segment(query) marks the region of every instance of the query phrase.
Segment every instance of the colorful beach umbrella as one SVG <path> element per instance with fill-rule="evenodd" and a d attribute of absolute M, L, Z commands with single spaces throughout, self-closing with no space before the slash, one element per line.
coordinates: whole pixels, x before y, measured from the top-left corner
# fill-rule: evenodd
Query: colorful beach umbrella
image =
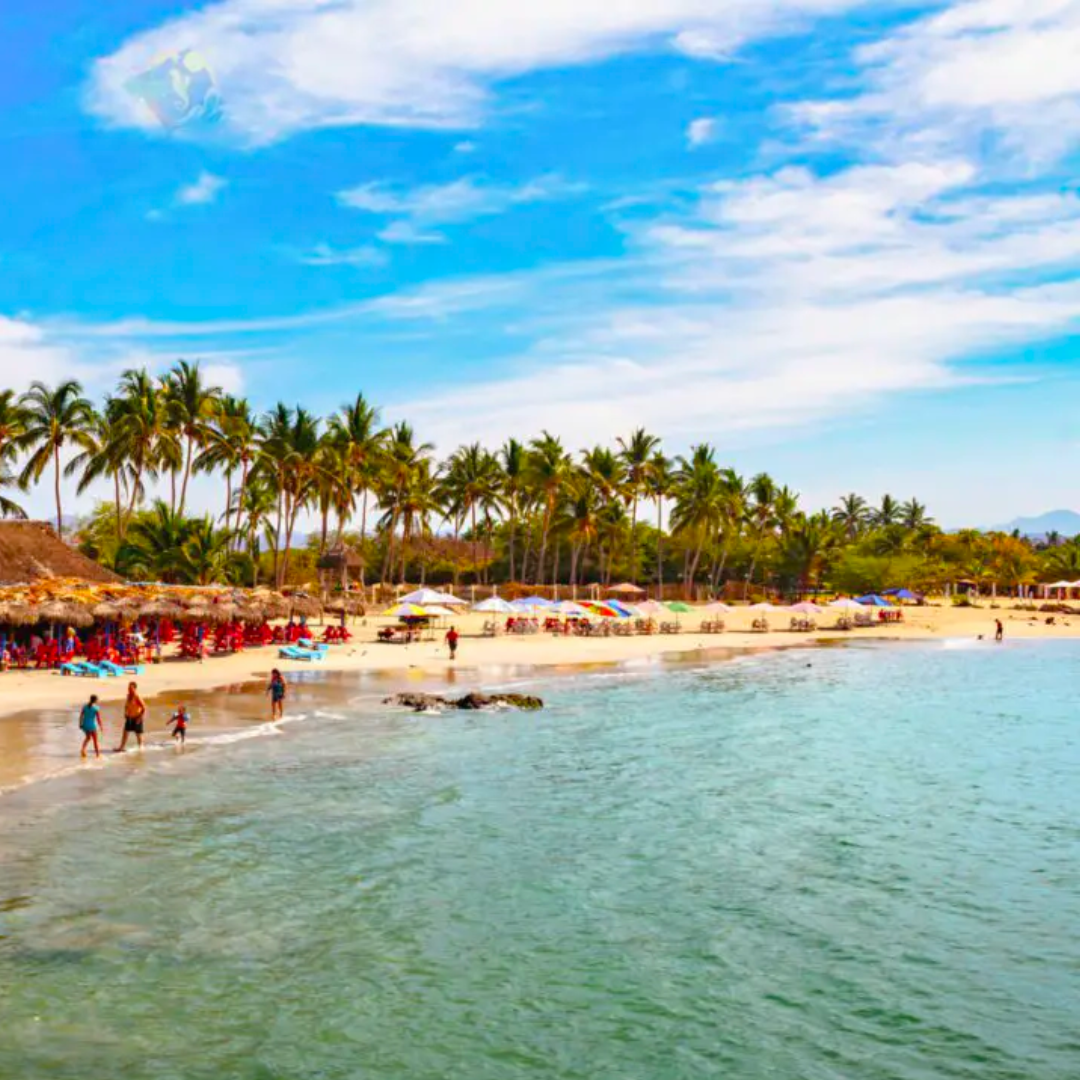
<path fill-rule="evenodd" d="M 692 610 L 689 605 L 681 601 L 673 601 L 666 604 L 667 609 L 678 614 L 686 614 L 691 612 Z"/>
<path fill-rule="evenodd" d="M 569 600 L 558 602 L 548 609 L 550 612 L 569 617 L 584 618 L 590 615 L 589 610 L 581 604 Z"/>
<path fill-rule="evenodd" d="M 411 617 L 426 617 L 430 614 L 427 609 L 417 604 L 400 602 L 393 605 L 382 613 L 383 616 L 400 618 Z"/>
<path fill-rule="evenodd" d="M 455 606 L 467 606 L 467 602 L 456 597 L 449 593 L 439 591 L 424 587 L 409 593 L 399 598 L 399 603 L 411 603 L 423 606 L 432 605 Z"/>

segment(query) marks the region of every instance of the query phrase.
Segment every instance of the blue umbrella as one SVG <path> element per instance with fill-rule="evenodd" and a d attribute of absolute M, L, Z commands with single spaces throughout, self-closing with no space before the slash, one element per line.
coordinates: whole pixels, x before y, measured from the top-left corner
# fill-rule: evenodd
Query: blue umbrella
<path fill-rule="evenodd" d="M 619 602 L 614 600 L 607 600 L 602 602 L 608 607 L 616 611 L 621 616 L 625 618 L 632 617 L 633 614 L 626 606 Z"/>
<path fill-rule="evenodd" d="M 899 600 L 918 601 L 920 597 L 907 588 L 898 588 L 896 589 L 886 590 L 883 595 L 892 597 Z"/>
<path fill-rule="evenodd" d="M 857 602 L 865 606 L 878 607 L 890 607 L 889 602 L 882 597 L 875 594 L 869 594 L 869 595 L 857 598 Z"/>
<path fill-rule="evenodd" d="M 518 605 L 531 607 L 546 607 L 554 605 L 554 601 L 538 596 L 531 596 L 515 602 Z"/>

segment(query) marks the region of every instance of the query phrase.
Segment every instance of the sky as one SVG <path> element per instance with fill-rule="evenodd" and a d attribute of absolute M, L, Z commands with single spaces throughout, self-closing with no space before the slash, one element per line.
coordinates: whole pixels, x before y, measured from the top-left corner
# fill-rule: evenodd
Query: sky
<path fill-rule="evenodd" d="M 279 400 L 327 413 L 362 390 L 389 421 L 406 418 L 443 453 L 462 442 L 556 433 L 574 450 L 646 427 L 675 455 L 704 440 L 741 473 L 767 471 L 799 492 L 806 507 L 831 506 L 843 492 L 921 498 L 944 526 L 985 525 L 1080 503 L 1077 340 L 1080 333 L 1080 202 L 1075 181 L 1080 124 L 1080 0 L 940 0 L 936 3 L 842 0 L 228 0 L 202 5 L 162 0 L 56 0 L 5 12 L 0 61 L 0 387 L 77 377 L 97 397 L 128 367 L 164 370 L 179 357 L 200 360 L 215 383 L 265 409 Z M 211 507 L 221 494 L 204 480 L 195 499 Z M 30 510 L 48 514 L 50 492 L 33 495 Z"/>

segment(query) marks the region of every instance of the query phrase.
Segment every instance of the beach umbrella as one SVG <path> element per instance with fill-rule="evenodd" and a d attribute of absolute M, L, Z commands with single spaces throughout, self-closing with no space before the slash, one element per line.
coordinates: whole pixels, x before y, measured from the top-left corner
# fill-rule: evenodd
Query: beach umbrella
<path fill-rule="evenodd" d="M 510 614 L 514 613 L 515 609 L 509 602 L 499 597 L 495 596 L 476 604 L 473 608 L 473 611 L 481 613 L 502 614 Z"/>
<path fill-rule="evenodd" d="M 31 625 L 37 621 L 37 615 L 34 609 L 27 604 L 19 602 L 13 602 L 6 605 L 4 615 L 4 621 L 9 624 L 15 626 Z"/>
<path fill-rule="evenodd" d="M 590 614 L 589 610 L 581 604 L 569 600 L 559 602 L 547 610 L 564 616 L 580 618 L 588 617 Z"/>
<path fill-rule="evenodd" d="M 431 605 L 454 606 L 467 606 L 468 602 L 456 597 L 449 593 L 424 587 L 401 596 L 399 602 L 417 604 L 423 606 Z"/>
<path fill-rule="evenodd" d="M 530 596 L 513 603 L 525 605 L 532 607 L 549 607 L 553 605 L 554 601 L 538 596 Z"/>
<path fill-rule="evenodd" d="M 857 602 L 861 605 L 875 607 L 891 607 L 890 603 L 881 596 L 874 594 L 868 594 L 868 595 L 858 598 Z"/>
<path fill-rule="evenodd" d="M 419 605 L 413 603 L 399 602 L 382 612 L 382 616 L 389 617 L 405 618 L 408 617 L 426 617 L 429 613 L 427 609 Z"/>
<path fill-rule="evenodd" d="M 624 618 L 631 617 L 634 613 L 624 604 L 615 600 L 608 599 L 603 603 L 612 609 L 619 615 Z"/>
<path fill-rule="evenodd" d="M 768 601 L 763 601 L 750 606 L 747 610 L 754 611 L 774 612 L 782 610 L 782 609 Z"/>
<path fill-rule="evenodd" d="M 636 606 L 637 610 L 645 616 L 648 617 L 664 614 L 666 610 L 663 604 L 655 600 L 647 600 Z"/>
<path fill-rule="evenodd" d="M 684 602 L 680 601 L 673 601 L 666 604 L 667 609 L 678 614 L 683 614 L 690 613 L 692 610 L 690 606 Z"/>
<path fill-rule="evenodd" d="M 440 605 L 427 605 L 424 610 L 428 616 L 441 618 L 454 616 L 455 612 L 444 606 Z"/>
<path fill-rule="evenodd" d="M 863 610 L 863 605 L 854 599 L 844 598 L 832 602 L 827 606 L 832 609 L 843 610 L 850 610 L 859 611 Z"/>
<path fill-rule="evenodd" d="M 813 603 L 804 601 L 791 606 L 791 611 L 799 614 L 812 615 L 821 614 L 824 609 Z"/>
<path fill-rule="evenodd" d="M 704 613 L 719 613 L 724 614 L 729 613 L 734 609 L 720 601 L 712 601 L 703 606 L 701 610 Z"/>
<path fill-rule="evenodd" d="M 121 611 L 120 607 L 115 603 L 108 601 L 102 601 L 94 606 L 91 610 L 91 614 L 94 619 L 106 622 L 111 622 L 115 621 L 120 617 Z"/>
<path fill-rule="evenodd" d="M 598 616 L 606 618 L 617 618 L 624 617 L 613 607 L 606 603 L 594 601 L 582 601 L 581 604 L 587 611 Z"/>

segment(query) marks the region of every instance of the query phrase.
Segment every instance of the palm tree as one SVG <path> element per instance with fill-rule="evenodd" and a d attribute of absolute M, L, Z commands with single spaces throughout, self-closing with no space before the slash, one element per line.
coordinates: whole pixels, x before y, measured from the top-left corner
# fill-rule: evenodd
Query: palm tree
<path fill-rule="evenodd" d="M 715 461 L 715 452 L 711 446 L 703 444 L 694 447 L 690 458 L 680 457 L 674 477 L 674 492 L 675 503 L 671 517 L 671 532 L 687 543 L 684 565 L 683 589 L 686 596 L 691 597 L 704 546 L 718 533 L 723 524 L 726 496 L 723 476 Z"/>
<path fill-rule="evenodd" d="M 657 516 L 657 580 L 660 598 L 663 596 L 663 506 L 664 500 L 671 492 L 673 480 L 669 461 L 660 451 L 656 451 L 651 457 L 647 474 L 647 492 L 656 504 Z"/>
<path fill-rule="evenodd" d="M 342 404 L 338 413 L 329 419 L 329 439 L 342 449 L 345 464 L 351 486 L 361 497 L 361 581 L 366 570 L 367 516 L 369 495 L 377 480 L 381 454 L 387 438 L 387 432 L 381 428 L 379 410 L 368 402 L 362 393 L 353 402 Z"/>
<path fill-rule="evenodd" d="M 82 495 L 98 480 L 107 477 L 112 480 L 114 492 L 114 525 L 117 541 L 122 540 L 124 531 L 124 505 L 123 492 L 134 484 L 134 474 L 123 432 L 118 423 L 118 403 L 116 399 L 106 398 L 104 412 L 95 416 L 93 427 L 89 433 L 91 442 L 69 461 L 64 470 L 65 477 L 78 476 L 77 494 Z"/>
<path fill-rule="evenodd" d="M 926 506 L 913 498 L 899 506 L 899 515 L 904 528 L 913 532 L 917 531 L 933 523 L 933 519 L 928 516 Z"/>
<path fill-rule="evenodd" d="M 167 447 L 166 420 L 162 393 L 145 370 L 126 370 L 121 377 L 117 395 L 113 400 L 112 409 L 115 435 L 130 468 L 129 501 L 120 523 L 120 533 L 123 538 L 138 501 L 144 496 L 144 479 L 157 480 L 159 466 L 177 460 L 178 443 Z"/>
<path fill-rule="evenodd" d="M 381 578 L 388 582 L 394 562 L 394 545 L 398 524 L 403 524 L 402 553 L 402 575 L 404 575 L 404 555 L 408 537 L 404 519 L 409 501 L 410 485 L 417 486 L 416 473 L 429 458 L 432 448 L 431 443 L 417 444 L 414 429 L 408 423 L 400 422 L 390 431 L 382 458 L 382 467 L 379 474 L 377 491 L 379 502 L 386 512 L 380 524 L 386 531 L 387 541 Z"/>
<path fill-rule="evenodd" d="M 25 412 L 12 390 L 0 391 L 0 489 L 15 486 L 18 482 L 10 468 L 17 459 L 20 442 L 26 430 L 26 419 Z M 0 516 L 11 517 L 26 517 L 22 507 L 0 494 Z"/>
<path fill-rule="evenodd" d="M 248 400 L 225 394 L 216 400 L 211 421 L 205 427 L 203 449 L 194 462 L 193 472 L 211 473 L 219 469 L 224 472 L 226 489 L 225 510 L 222 518 L 226 532 L 231 531 L 233 504 L 233 479 L 235 472 L 240 471 L 239 493 L 242 503 L 243 492 L 256 452 L 256 426 Z"/>
<path fill-rule="evenodd" d="M 631 581 L 636 581 L 638 570 L 636 550 L 638 502 L 648 491 L 649 475 L 654 456 L 658 451 L 661 441 L 658 437 L 650 435 L 642 428 L 635 429 L 628 440 L 617 439 L 626 473 L 626 493 L 631 506 L 630 560 L 629 575 Z"/>
<path fill-rule="evenodd" d="M 838 530 L 845 529 L 845 523 L 824 510 L 812 516 L 799 513 L 791 518 L 783 535 L 781 555 L 784 563 L 789 567 L 796 581 L 799 595 L 804 595 L 808 589 L 811 581 L 820 582 L 830 559 L 836 550 L 839 541 Z"/>
<path fill-rule="evenodd" d="M 20 483 L 38 482 L 51 462 L 54 469 L 54 487 L 58 535 L 63 536 L 63 522 L 61 492 L 61 450 L 68 445 L 74 445 L 88 451 L 94 447 L 93 434 L 95 415 L 92 405 L 82 394 L 81 384 L 71 379 L 52 389 L 37 380 L 20 400 L 20 406 L 25 411 L 24 431 L 17 441 L 18 448 L 28 450 L 30 455 L 22 471 Z"/>
<path fill-rule="evenodd" d="M 886 494 L 882 499 L 880 506 L 872 511 L 872 520 L 875 527 L 882 528 L 899 523 L 902 516 L 902 509 L 900 503 L 890 495 Z"/>
<path fill-rule="evenodd" d="M 518 522 L 522 509 L 522 500 L 526 490 L 527 472 L 527 453 L 524 446 L 517 440 L 510 437 L 499 452 L 499 462 L 501 470 L 501 495 L 506 514 L 508 527 L 509 581 L 514 582 L 516 575 L 515 547 Z"/>
<path fill-rule="evenodd" d="M 551 526 L 556 508 L 572 473 L 572 463 L 560 440 L 545 430 L 539 439 L 531 440 L 528 459 L 528 473 L 530 485 L 536 492 L 543 509 L 541 544 L 537 572 L 537 584 L 544 584 L 544 570 Z"/>
<path fill-rule="evenodd" d="M 468 516 L 471 522 L 471 539 L 474 580 L 478 580 L 479 572 L 477 518 L 477 508 L 488 505 L 496 497 L 499 480 L 499 468 L 497 459 L 477 442 L 457 449 L 448 461 L 441 487 L 454 509 L 458 519 Z"/>
<path fill-rule="evenodd" d="M 750 503 L 748 509 L 748 520 L 754 539 L 753 551 L 746 579 L 748 588 L 752 584 L 765 536 L 777 526 L 777 497 L 779 493 L 774 481 L 767 473 L 760 473 L 750 481 L 749 488 Z"/>
<path fill-rule="evenodd" d="M 854 540 L 859 536 L 869 523 L 871 514 L 867 501 L 856 493 L 850 493 L 841 498 L 837 506 L 833 509 L 832 514 L 834 520 L 841 524 L 849 540 Z"/>
<path fill-rule="evenodd" d="M 178 510 L 182 516 L 186 505 L 187 488 L 193 466 L 195 451 L 205 446 L 221 392 L 220 388 L 205 385 L 199 363 L 182 360 L 163 379 L 166 410 L 171 426 L 185 444 L 182 482 Z"/>

